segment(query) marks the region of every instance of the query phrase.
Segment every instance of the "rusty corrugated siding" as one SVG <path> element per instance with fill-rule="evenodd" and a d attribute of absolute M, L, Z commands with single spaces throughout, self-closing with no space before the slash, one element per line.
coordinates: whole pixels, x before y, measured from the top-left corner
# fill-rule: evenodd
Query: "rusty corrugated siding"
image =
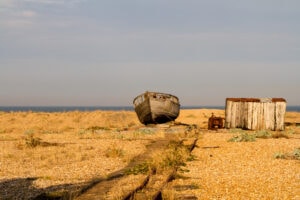
<path fill-rule="evenodd" d="M 239 102 L 264 102 L 268 101 L 273 102 L 285 102 L 287 101 L 283 98 L 226 98 L 226 101 Z"/>

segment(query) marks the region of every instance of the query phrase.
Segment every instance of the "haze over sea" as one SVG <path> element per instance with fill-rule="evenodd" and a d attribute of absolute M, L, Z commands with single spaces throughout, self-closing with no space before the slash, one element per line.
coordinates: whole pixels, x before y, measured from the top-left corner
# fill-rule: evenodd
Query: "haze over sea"
<path fill-rule="evenodd" d="M 110 111 L 108 110 L 115 111 L 125 111 L 123 110 L 129 111 L 133 111 L 135 107 L 131 106 L 0 106 L 0 111 L 7 112 L 26 112 L 30 111 L 35 112 L 59 112 L 80 111 L 92 111 L 101 110 Z M 181 106 L 181 109 L 225 109 L 225 107 L 223 106 Z M 287 106 L 286 110 L 289 112 L 300 112 L 300 106 Z"/>

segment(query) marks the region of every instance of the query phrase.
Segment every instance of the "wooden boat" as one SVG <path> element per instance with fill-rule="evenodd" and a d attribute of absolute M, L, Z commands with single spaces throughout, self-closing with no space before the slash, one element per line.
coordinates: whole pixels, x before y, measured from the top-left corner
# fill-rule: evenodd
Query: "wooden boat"
<path fill-rule="evenodd" d="M 141 123 L 145 124 L 154 124 L 165 123 L 170 121 L 174 121 L 178 116 L 179 115 L 180 105 L 178 97 L 175 96 L 170 94 L 155 92 L 148 92 L 148 91 L 144 93 L 137 96 L 133 101 L 135 111 Z"/>

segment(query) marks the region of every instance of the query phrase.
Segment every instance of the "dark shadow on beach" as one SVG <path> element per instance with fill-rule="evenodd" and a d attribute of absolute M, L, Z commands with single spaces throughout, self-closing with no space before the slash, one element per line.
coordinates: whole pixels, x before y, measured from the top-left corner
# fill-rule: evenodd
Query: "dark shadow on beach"
<path fill-rule="evenodd" d="M 0 183 L 0 200 L 46 200 L 73 199 L 78 193 L 82 188 L 83 184 L 65 184 L 52 186 L 45 188 L 38 188 L 33 185 L 33 182 L 39 178 L 36 177 L 32 177 L 28 178 L 18 178 L 5 180 Z"/>

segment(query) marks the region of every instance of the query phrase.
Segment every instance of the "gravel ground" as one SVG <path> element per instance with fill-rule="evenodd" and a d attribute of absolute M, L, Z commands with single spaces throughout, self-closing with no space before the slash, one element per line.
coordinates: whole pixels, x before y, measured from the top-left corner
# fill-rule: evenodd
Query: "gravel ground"
<path fill-rule="evenodd" d="M 44 192 L 70 189 L 80 187 L 91 179 L 105 177 L 109 174 L 126 166 L 132 158 L 144 152 L 150 141 L 165 137 L 163 133 L 141 129 L 134 112 L 110 112 L 99 111 L 95 112 L 38 113 L 27 112 L 9 113 L 0 113 L 0 199 L 28 199 Z M 196 160 L 187 163 L 186 167 L 189 171 L 182 174 L 186 179 L 177 179 L 170 184 L 170 190 L 171 196 L 182 194 L 191 195 L 201 199 L 300 199 L 300 160 L 275 159 L 274 154 L 279 153 L 288 153 L 300 147 L 300 128 L 295 126 L 292 130 L 287 128 L 286 132 L 291 132 L 294 138 L 286 139 L 258 139 L 254 142 L 226 142 L 236 134 L 225 132 L 205 132 L 202 139 L 198 140 L 197 147 L 193 152 Z M 213 111 L 218 116 L 224 117 L 224 111 L 220 110 L 182 110 L 177 121 L 189 124 L 196 124 L 203 129 L 207 128 L 207 121 Z M 49 146 L 38 146 L 33 148 L 27 147 L 26 143 L 31 134 L 35 139 L 39 138 Z M 286 121 L 295 122 L 300 120 L 299 113 L 287 113 Z M 104 128 L 99 130 L 93 131 L 98 128 Z"/>
<path fill-rule="evenodd" d="M 171 183 L 168 188 L 181 188 L 185 186 L 186 190 L 180 191 L 175 190 L 173 196 L 184 195 L 191 195 L 200 199 L 276 199 L 281 200 L 285 199 L 292 200 L 300 200 L 300 164 L 299 160 L 276 159 L 273 156 L 277 153 L 283 153 L 292 152 L 300 146 L 299 138 L 281 139 L 258 139 L 254 142 L 228 142 L 227 140 L 233 137 L 234 134 L 228 133 L 217 133 L 211 132 L 204 134 L 203 139 L 199 140 L 197 144 L 198 148 L 194 149 L 193 154 L 197 159 L 189 163 L 186 167 L 189 171 L 182 174 L 185 178 L 176 180 Z"/>

